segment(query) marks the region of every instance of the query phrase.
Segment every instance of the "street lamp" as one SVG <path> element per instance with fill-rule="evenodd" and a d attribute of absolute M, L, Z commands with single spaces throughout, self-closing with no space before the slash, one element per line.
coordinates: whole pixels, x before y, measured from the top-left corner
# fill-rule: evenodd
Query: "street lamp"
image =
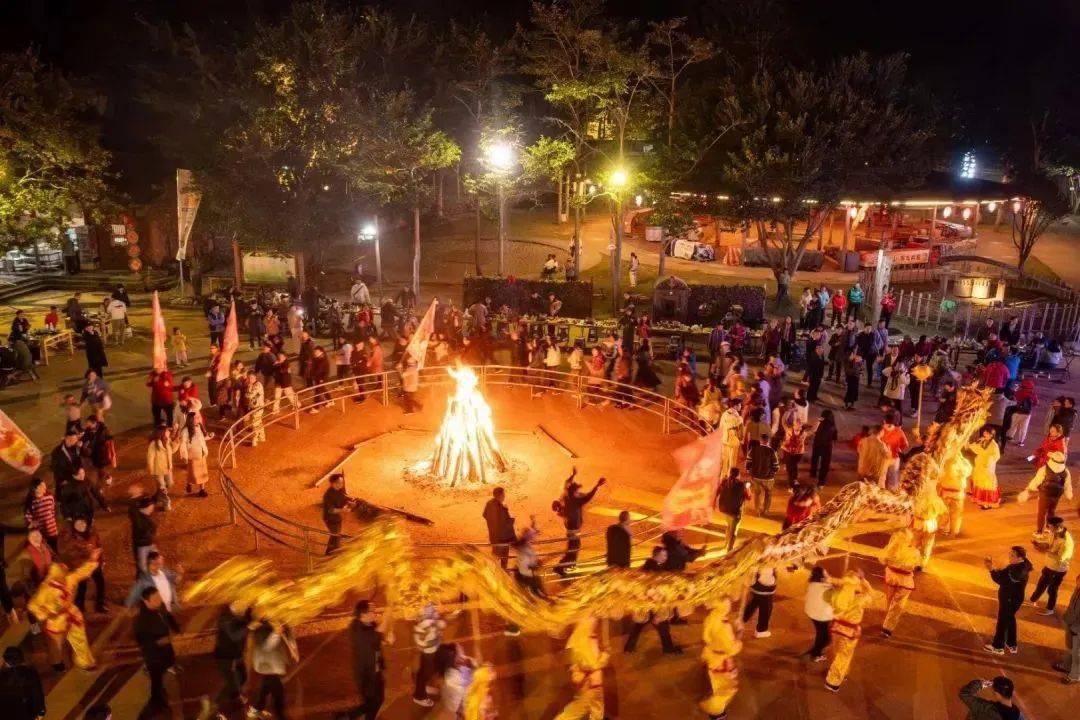
<path fill-rule="evenodd" d="M 622 211 L 623 197 L 623 192 L 628 182 L 628 174 L 624 168 L 615 168 L 609 175 L 609 185 L 611 189 L 611 195 L 614 206 L 615 234 L 615 246 L 612 257 L 612 294 L 613 310 L 616 314 L 620 307 L 621 293 L 620 289 L 621 261 L 621 254 L 623 239 Z"/>
<path fill-rule="evenodd" d="M 380 245 L 378 229 L 378 216 L 376 215 L 372 222 L 367 223 L 362 226 L 358 237 L 362 241 L 374 243 L 376 266 L 376 277 L 377 283 L 381 288 L 382 282 L 382 275 Z"/>
<path fill-rule="evenodd" d="M 508 142 L 497 142 L 488 146 L 485 150 L 486 163 L 495 171 L 499 222 L 498 237 L 498 272 L 500 276 L 505 276 L 505 246 L 507 233 L 506 226 L 505 199 L 505 177 L 513 167 L 516 161 L 516 153 L 514 147 Z"/>

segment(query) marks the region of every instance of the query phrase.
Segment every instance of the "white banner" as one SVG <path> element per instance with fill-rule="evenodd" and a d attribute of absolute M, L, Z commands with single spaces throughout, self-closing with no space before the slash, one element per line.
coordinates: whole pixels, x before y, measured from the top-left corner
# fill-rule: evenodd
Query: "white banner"
<path fill-rule="evenodd" d="M 176 179 L 177 185 L 178 233 L 178 248 L 176 259 L 180 261 L 186 259 L 188 242 L 193 225 L 201 200 L 201 193 L 195 189 L 192 171 L 188 170 L 177 169 Z"/>

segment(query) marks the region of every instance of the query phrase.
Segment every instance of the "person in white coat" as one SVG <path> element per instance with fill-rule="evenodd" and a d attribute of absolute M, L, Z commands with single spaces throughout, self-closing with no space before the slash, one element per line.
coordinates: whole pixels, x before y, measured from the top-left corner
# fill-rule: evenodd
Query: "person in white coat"
<path fill-rule="evenodd" d="M 832 583 L 825 570 L 821 566 L 816 566 L 812 569 L 805 597 L 804 606 L 804 611 L 813 623 L 815 630 L 815 640 L 808 654 L 813 662 L 823 661 L 826 657 L 825 650 L 831 642 L 830 631 L 830 625 L 833 619 L 833 608 L 831 604 L 826 598 L 826 594 L 832 587 Z"/>
<path fill-rule="evenodd" d="M 184 424 L 180 431 L 179 455 L 187 464 L 186 487 L 187 494 L 202 498 L 208 497 L 206 486 L 209 478 L 207 463 L 207 459 L 209 452 L 204 429 L 200 417 L 201 404 L 196 399 L 189 408 Z"/>

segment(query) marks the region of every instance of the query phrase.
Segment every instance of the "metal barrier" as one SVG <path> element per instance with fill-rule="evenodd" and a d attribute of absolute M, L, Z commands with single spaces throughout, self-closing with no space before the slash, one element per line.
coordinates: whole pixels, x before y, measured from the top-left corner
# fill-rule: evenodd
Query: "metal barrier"
<path fill-rule="evenodd" d="M 491 386 L 505 386 L 564 392 L 573 396 L 578 408 L 590 403 L 610 401 L 645 411 L 659 419 L 661 432 L 667 434 L 674 429 L 689 431 L 700 437 L 712 429 L 698 419 L 694 410 L 650 390 L 607 380 L 597 380 L 583 374 L 499 365 L 476 366 L 481 389 Z M 327 530 L 284 517 L 262 506 L 246 494 L 238 484 L 237 447 L 249 441 L 253 433 L 252 417 L 257 410 L 252 410 L 232 423 L 222 436 L 218 451 L 219 480 L 228 505 L 232 525 L 242 520 L 253 528 L 257 550 L 261 539 L 303 553 L 309 570 L 333 534 Z M 274 398 L 263 405 L 262 427 L 286 423 L 299 430 L 301 414 L 315 408 L 331 409 L 336 406 L 343 415 L 346 411 L 346 402 L 374 400 L 385 406 L 401 389 L 400 375 L 396 370 L 384 373 L 344 378 L 296 391 L 293 402 L 275 387 Z M 420 374 L 420 388 L 449 386 L 452 381 L 444 366 L 423 368 Z M 643 530 L 654 525 L 655 514 L 634 522 L 632 535 L 635 545 L 656 536 Z M 565 537 L 542 540 L 536 543 L 541 558 L 561 554 Z M 492 548 L 490 544 L 419 544 L 414 545 L 422 557 L 425 550 L 448 547 Z M 603 531 L 580 534 L 581 539 L 597 536 Z M 341 539 L 346 542 L 351 536 L 342 533 Z M 543 549 L 558 545 L 557 551 Z"/>

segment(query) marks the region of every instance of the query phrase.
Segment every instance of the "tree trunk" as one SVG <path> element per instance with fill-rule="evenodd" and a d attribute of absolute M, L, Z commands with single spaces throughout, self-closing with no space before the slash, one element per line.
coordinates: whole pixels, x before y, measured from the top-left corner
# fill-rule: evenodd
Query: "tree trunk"
<path fill-rule="evenodd" d="M 613 314 L 618 314 L 621 304 L 621 255 L 623 235 L 622 222 L 622 202 L 621 197 L 615 200 L 614 214 L 615 224 L 615 246 L 612 259 L 612 306 Z"/>
<path fill-rule="evenodd" d="M 413 261 L 413 291 L 419 300 L 420 293 L 420 265 L 421 257 L 420 234 L 420 209 L 419 204 L 415 204 L 413 210 L 413 250 L 414 254 Z"/>
<path fill-rule="evenodd" d="M 435 172 L 435 182 L 437 209 L 438 218 L 444 218 L 444 190 L 443 173 L 441 169 Z"/>
<path fill-rule="evenodd" d="M 658 282 L 663 279 L 665 272 L 666 257 L 667 235 L 666 231 L 661 227 L 661 239 L 659 245 L 658 272 Z"/>
<path fill-rule="evenodd" d="M 555 182 L 556 186 L 557 194 L 556 221 L 557 225 L 563 222 L 564 177 L 561 172 Z"/>
<path fill-rule="evenodd" d="M 575 272 L 574 271 L 575 278 L 580 278 L 581 254 L 580 234 L 581 232 L 581 216 L 582 210 L 580 204 L 576 202 L 572 204 L 574 219 L 573 240 Z M 580 191 L 580 176 L 575 179 L 572 192 L 577 195 Z"/>
<path fill-rule="evenodd" d="M 475 222 L 474 245 L 474 261 L 475 271 L 477 276 L 482 276 L 481 257 L 481 237 L 482 221 L 479 194 L 477 194 L 475 206 Z"/>

